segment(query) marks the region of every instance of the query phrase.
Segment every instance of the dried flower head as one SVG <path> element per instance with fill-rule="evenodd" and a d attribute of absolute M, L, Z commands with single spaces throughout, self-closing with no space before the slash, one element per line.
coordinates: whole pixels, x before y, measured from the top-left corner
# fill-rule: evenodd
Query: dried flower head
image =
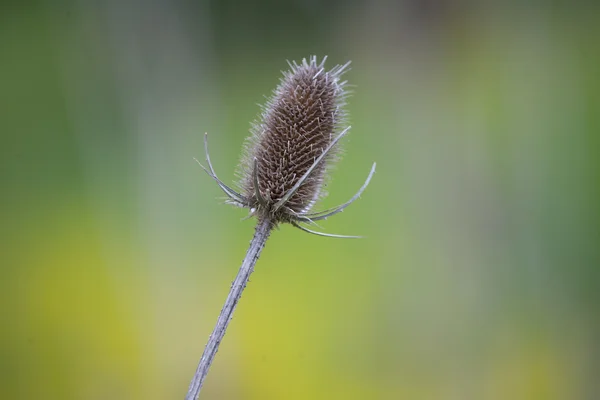
<path fill-rule="evenodd" d="M 228 202 L 248 209 L 260 220 L 269 219 L 273 225 L 286 222 L 308 232 L 327 236 L 344 237 L 348 236 L 326 234 L 310 230 L 301 224 L 325 219 L 342 211 L 360 196 L 367 186 L 375 170 L 374 164 L 366 181 L 359 191 L 347 202 L 337 207 L 319 212 L 310 212 L 313 206 L 323 193 L 322 188 L 328 168 L 337 157 L 340 140 L 349 132 L 350 126 L 343 129 L 345 120 L 346 81 L 341 81 L 341 76 L 347 71 L 349 63 L 326 70 L 324 66 L 326 57 L 319 64 L 314 56 L 308 60 L 304 59 L 300 64 L 290 63 L 290 71 L 284 72 L 280 83 L 262 110 L 261 120 L 254 124 L 241 165 L 241 193 L 237 192 L 218 179 L 210 162 L 205 135 L 206 158 L 209 169 L 203 168 L 219 185 L 228 197 Z"/>

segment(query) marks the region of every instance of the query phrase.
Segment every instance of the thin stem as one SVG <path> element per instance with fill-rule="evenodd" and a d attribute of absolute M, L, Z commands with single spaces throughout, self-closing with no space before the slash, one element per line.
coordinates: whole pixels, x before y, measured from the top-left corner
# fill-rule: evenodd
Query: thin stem
<path fill-rule="evenodd" d="M 230 292 L 219 316 L 215 327 L 209 339 L 188 390 L 185 400 L 197 400 L 204 381 L 226 331 L 228 325 L 231 319 L 236 306 L 246 285 L 263 248 L 269 236 L 272 229 L 271 222 L 267 217 L 259 222 L 256 228 L 255 233 L 238 273 L 232 284 Z"/>

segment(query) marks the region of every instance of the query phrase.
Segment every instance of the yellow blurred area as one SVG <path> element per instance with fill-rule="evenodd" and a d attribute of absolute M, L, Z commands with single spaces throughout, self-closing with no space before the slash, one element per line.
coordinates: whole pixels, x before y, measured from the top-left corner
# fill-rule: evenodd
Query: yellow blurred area
<path fill-rule="evenodd" d="M 367 236 L 359 241 L 319 238 L 285 225 L 273 232 L 235 314 L 204 387 L 201 399 L 365 399 L 590 400 L 600 398 L 600 311 L 600 158 L 599 6 L 582 2 L 538 7 L 497 2 L 420 1 L 170 2 L 15 2 L 0 5 L 0 399 L 182 399 L 252 235 L 254 220 L 241 221 L 246 212 L 223 205 L 220 191 L 192 159 L 202 157 L 203 132 L 209 132 L 211 157 L 221 179 L 231 182 L 249 126 L 290 60 L 328 55 L 328 67 L 352 60 L 352 70 L 344 76 L 353 85 L 349 108 L 352 129 L 326 191 L 331 194 L 318 207 L 327 208 L 348 200 L 362 184 L 373 161 L 379 166 L 369 189 L 347 211 L 321 224 L 326 232 Z"/>

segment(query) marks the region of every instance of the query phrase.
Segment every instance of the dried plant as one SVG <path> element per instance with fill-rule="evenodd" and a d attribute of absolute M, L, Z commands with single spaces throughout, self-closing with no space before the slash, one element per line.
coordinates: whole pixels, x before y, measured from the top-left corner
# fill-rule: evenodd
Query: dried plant
<path fill-rule="evenodd" d="M 253 125 L 252 134 L 248 140 L 240 168 L 241 179 L 239 192 L 222 182 L 217 176 L 210 160 L 206 133 L 204 139 L 207 168 L 199 164 L 227 195 L 227 202 L 250 210 L 250 216 L 256 216 L 258 221 L 253 239 L 205 349 L 186 396 L 187 400 L 197 399 L 204 381 L 233 313 L 261 252 L 272 229 L 281 223 L 289 223 L 306 232 L 323 236 L 341 238 L 358 238 L 359 236 L 334 235 L 312 230 L 305 226 L 340 213 L 358 198 L 367 187 L 375 171 L 375 162 L 364 184 L 350 200 L 334 208 L 315 212 L 311 211 L 318 199 L 323 196 L 323 187 L 327 171 L 339 154 L 340 140 L 348 133 L 350 126 L 344 128 L 345 119 L 346 81 L 341 81 L 341 76 L 347 71 L 349 63 L 326 70 L 324 66 L 326 57 L 318 64 L 315 56 L 304 60 L 300 64 L 290 63 L 290 71 L 285 73 L 272 97 L 262 109 L 261 119 Z"/>

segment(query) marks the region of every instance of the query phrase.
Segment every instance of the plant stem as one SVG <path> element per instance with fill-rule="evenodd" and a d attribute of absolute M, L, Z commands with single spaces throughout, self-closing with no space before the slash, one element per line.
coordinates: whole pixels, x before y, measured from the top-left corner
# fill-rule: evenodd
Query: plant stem
<path fill-rule="evenodd" d="M 185 400 L 197 400 L 204 381 L 226 331 L 228 325 L 231 319 L 236 306 L 246 285 L 263 248 L 269 236 L 272 229 L 271 221 L 266 217 L 257 224 L 254 235 L 238 273 L 232 284 L 229 294 L 219 316 L 215 327 L 207 343 L 194 376 L 190 384 Z"/>

